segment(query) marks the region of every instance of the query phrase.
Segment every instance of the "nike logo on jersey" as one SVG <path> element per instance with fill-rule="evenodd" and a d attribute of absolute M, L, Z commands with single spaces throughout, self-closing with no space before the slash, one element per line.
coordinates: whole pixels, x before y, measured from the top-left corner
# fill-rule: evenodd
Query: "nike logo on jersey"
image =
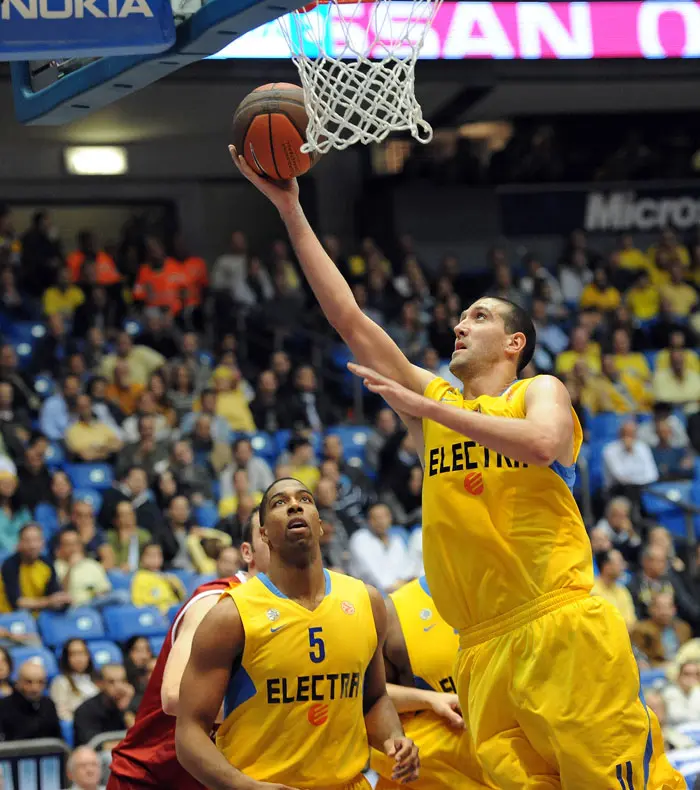
<path fill-rule="evenodd" d="M 281 625 L 276 627 L 271 627 L 270 630 L 271 633 L 274 633 L 278 631 L 284 627 L 285 626 Z"/>
<path fill-rule="evenodd" d="M 435 624 L 431 624 L 431 625 L 424 627 L 424 632 L 426 632 L 430 630 L 435 627 Z"/>

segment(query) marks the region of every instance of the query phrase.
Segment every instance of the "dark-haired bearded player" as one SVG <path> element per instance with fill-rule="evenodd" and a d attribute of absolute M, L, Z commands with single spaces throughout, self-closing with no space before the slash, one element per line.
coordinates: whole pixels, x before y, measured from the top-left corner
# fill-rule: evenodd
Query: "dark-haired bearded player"
<path fill-rule="evenodd" d="M 204 618 L 217 602 L 223 592 L 266 570 L 269 562 L 269 549 L 261 539 L 259 513 L 256 509 L 244 528 L 241 554 L 247 565 L 247 573 L 238 572 L 234 577 L 216 580 L 199 586 L 178 613 L 165 640 L 132 726 L 123 740 L 112 752 L 111 774 L 106 790 L 134 790 L 141 788 L 164 790 L 203 790 L 203 786 L 182 768 L 177 759 L 175 747 L 175 730 L 179 701 L 180 682 L 189 658 L 195 632 Z"/>
<path fill-rule="evenodd" d="M 564 384 L 550 375 L 519 381 L 518 375 L 532 357 L 536 340 L 533 322 L 519 306 L 498 298 L 481 298 L 465 310 L 456 325 L 451 370 L 463 383 L 462 391 L 411 363 L 385 331 L 360 310 L 350 288 L 317 239 L 300 206 L 296 181 L 274 182 L 259 177 L 231 150 L 238 169 L 279 209 L 302 269 L 327 318 L 360 363 L 350 368 L 402 415 L 418 446 L 424 447 L 423 540 L 426 576 L 436 606 L 445 621 L 459 632 L 460 647 L 454 677 L 467 729 L 483 770 L 500 789 L 631 790 L 684 787 L 684 780 L 655 748 L 656 722 L 645 706 L 625 622 L 612 606 L 590 594 L 593 578 L 590 542 L 571 490 L 583 435 Z"/>

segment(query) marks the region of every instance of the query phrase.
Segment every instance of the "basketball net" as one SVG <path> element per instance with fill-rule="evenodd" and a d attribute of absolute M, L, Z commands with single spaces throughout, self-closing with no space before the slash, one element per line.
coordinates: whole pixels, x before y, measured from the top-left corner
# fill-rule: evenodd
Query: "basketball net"
<path fill-rule="evenodd" d="M 309 122 L 301 151 L 326 153 L 333 148 L 341 150 L 359 142 L 365 144 L 380 142 L 392 132 L 408 132 L 421 143 L 429 143 L 434 131 L 425 120 L 415 94 L 415 64 L 442 0 L 318 0 L 280 20 L 280 25 L 300 75 Z"/>

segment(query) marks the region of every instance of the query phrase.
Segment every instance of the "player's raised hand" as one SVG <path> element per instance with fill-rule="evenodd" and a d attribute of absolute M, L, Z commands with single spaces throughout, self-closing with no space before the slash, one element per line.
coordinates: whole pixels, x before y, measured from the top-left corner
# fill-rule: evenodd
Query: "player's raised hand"
<path fill-rule="evenodd" d="M 354 374 L 363 379 L 364 386 L 371 391 L 381 396 L 395 411 L 421 419 L 427 415 L 426 409 L 430 407 L 432 401 L 407 388 L 401 384 L 378 373 L 370 368 L 352 363 L 348 363 L 347 367 Z"/>
<path fill-rule="evenodd" d="M 386 741 L 384 745 L 386 755 L 394 759 L 394 767 L 392 773 L 392 780 L 403 784 L 417 779 L 419 775 L 420 764 L 418 748 L 410 738 L 404 736 L 400 738 L 393 738 Z"/>
<path fill-rule="evenodd" d="M 270 200 L 281 213 L 285 210 L 295 206 L 298 202 L 299 190 L 297 180 L 293 179 L 283 181 L 268 179 L 257 174 L 248 164 L 243 156 L 238 154 L 234 145 L 228 145 L 229 151 L 234 163 L 241 173 L 261 192 Z"/>
<path fill-rule="evenodd" d="M 433 712 L 446 720 L 449 725 L 457 729 L 463 729 L 465 725 L 461 712 L 458 696 L 453 693 L 435 693 L 431 702 L 431 708 Z"/>

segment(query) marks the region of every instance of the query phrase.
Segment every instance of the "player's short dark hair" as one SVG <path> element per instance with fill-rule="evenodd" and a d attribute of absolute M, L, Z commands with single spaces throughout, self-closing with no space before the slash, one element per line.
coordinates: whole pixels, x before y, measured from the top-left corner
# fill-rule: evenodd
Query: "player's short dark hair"
<path fill-rule="evenodd" d="M 259 506 L 255 506 L 252 511 L 250 517 L 246 521 L 241 530 L 241 543 L 248 543 L 252 545 L 253 527 L 253 519 L 255 515 L 259 513 L 260 509 Z"/>
<path fill-rule="evenodd" d="M 289 480 L 298 483 L 302 488 L 306 489 L 305 484 L 296 478 L 290 477 L 282 477 L 275 480 L 264 492 L 259 506 L 260 520 L 261 527 L 264 523 L 264 521 L 267 514 L 267 509 L 269 502 L 269 495 L 274 486 L 281 482 Z"/>
<path fill-rule="evenodd" d="M 499 297 L 490 297 L 506 306 L 503 316 L 504 326 L 508 334 L 522 333 L 525 337 L 525 345 L 520 354 L 517 365 L 517 372 L 520 373 L 530 362 L 533 356 L 536 344 L 536 332 L 534 324 L 529 314 L 519 305 L 507 299 Z"/>

